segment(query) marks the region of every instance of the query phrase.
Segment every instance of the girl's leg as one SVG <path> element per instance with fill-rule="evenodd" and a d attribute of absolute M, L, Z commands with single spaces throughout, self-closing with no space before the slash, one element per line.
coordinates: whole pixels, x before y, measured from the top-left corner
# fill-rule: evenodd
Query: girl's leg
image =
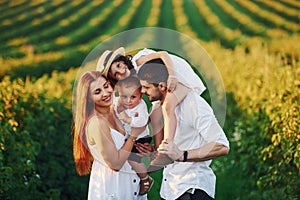
<path fill-rule="evenodd" d="M 177 124 L 177 118 L 175 112 L 175 110 L 177 106 L 186 96 L 191 90 L 191 89 L 180 83 L 178 83 L 176 88 L 174 92 L 173 93 L 169 93 L 167 94 L 164 102 L 162 107 L 163 109 L 163 116 L 165 121 L 164 130 L 164 140 L 169 141 L 173 141 L 175 135 Z"/>
<path fill-rule="evenodd" d="M 177 118 L 175 112 L 175 110 L 177 106 L 186 96 L 191 89 L 180 83 L 179 83 L 173 93 L 167 93 L 166 97 L 162 106 L 163 115 L 164 119 L 164 140 L 167 142 L 173 141 L 175 135 L 177 123 Z M 173 162 L 173 160 L 169 158 L 165 155 L 159 154 L 158 155 L 151 163 L 151 165 L 162 166 L 164 166 Z"/>
<path fill-rule="evenodd" d="M 162 106 L 162 108 L 164 119 L 164 141 L 169 142 L 173 141 L 175 134 L 177 122 L 177 118 L 175 113 L 175 109 L 179 102 L 174 93 L 168 93 L 166 96 L 164 103 Z"/>

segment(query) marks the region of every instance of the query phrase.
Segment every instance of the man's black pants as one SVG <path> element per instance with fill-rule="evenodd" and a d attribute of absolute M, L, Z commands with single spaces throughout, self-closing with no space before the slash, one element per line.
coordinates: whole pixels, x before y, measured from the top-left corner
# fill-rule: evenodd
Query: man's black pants
<path fill-rule="evenodd" d="M 213 198 L 208 195 L 205 191 L 198 189 L 196 189 L 193 194 L 189 192 L 186 192 L 178 198 L 175 200 L 213 200 Z M 162 197 L 161 200 L 164 200 Z"/>

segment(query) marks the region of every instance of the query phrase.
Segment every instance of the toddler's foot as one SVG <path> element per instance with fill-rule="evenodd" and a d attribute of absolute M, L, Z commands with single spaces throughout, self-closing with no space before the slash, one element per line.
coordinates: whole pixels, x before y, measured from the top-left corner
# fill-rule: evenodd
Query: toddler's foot
<path fill-rule="evenodd" d="M 141 178 L 140 181 L 140 190 L 139 194 L 142 195 L 143 195 L 150 191 L 150 190 L 154 183 L 154 181 L 148 174 L 145 178 Z"/>

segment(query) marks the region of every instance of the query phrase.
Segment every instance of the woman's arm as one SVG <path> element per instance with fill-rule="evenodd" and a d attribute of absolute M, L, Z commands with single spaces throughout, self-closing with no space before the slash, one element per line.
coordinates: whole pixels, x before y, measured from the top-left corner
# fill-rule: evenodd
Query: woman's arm
<path fill-rule="evenodd" d="M 87 131 L 91 139 L 96 145 L 98 149 L 103 157 L 104 160 L 110 168 L 117 171 L 121 169 L 125 162 L 128 158 L 131 152 L 131 150 L 137 137 L 137 136 L 143 131 L 139 129 L 143 129 L 146 127 L 138 128 L 133 128 L 132 131 L 131 135 L 124 144 L 120 150 L 117 150 L 114 142 L 110 134 L 110 129 L 106 120 L 102 118 L 97 118 L 97 120 L 93 120 L 89 125 Z"/>

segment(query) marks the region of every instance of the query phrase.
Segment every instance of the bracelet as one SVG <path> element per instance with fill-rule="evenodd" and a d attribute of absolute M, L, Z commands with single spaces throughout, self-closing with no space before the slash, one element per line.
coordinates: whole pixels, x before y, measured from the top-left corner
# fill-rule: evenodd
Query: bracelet
<path fill-rule="evenodd" d="M 136 140 L 137 139 L 132 137 L 132 136 L 129 136 L 128 139 L 130 139 L 134 144 Z"/>
<path fill-rule="evenodd" d="M 183 158 L 183 162 L 186 162 L 187 160 L 188 155 L 188 151 L 184 151 L 183 155 L 184 157 Z"/>

